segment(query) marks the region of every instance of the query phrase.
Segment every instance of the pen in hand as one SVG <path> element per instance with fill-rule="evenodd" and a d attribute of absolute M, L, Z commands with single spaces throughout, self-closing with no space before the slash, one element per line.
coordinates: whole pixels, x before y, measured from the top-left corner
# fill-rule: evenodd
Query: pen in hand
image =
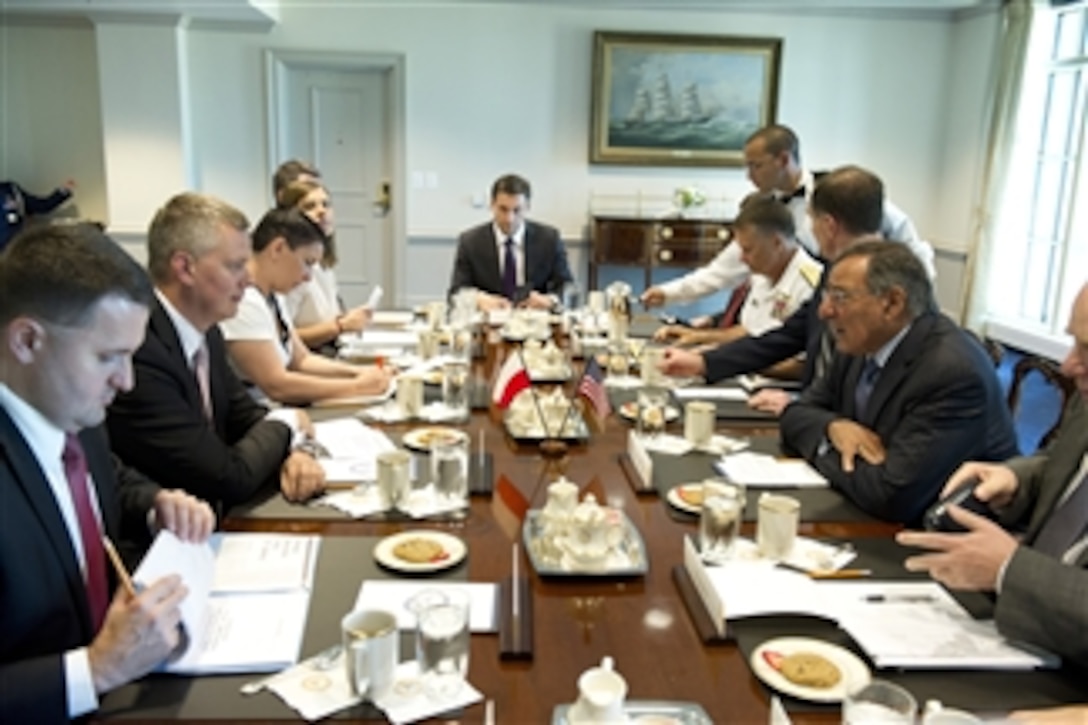
<path fill-rule="evenodd" d="M 103 536 L 103 545 L 108 556 L 114 568 L 120 582 L 131 599 L 137 597 L 137 591 L 129 575 L 114 546 L 108 536 Z"/>
<path fill-rule="evenodd" d="M 869 594 L 864 597 L 864 601 L 871 603 L 926 603 L 935 602 L 936 600 L 933 596 L 924 594 Z"/>

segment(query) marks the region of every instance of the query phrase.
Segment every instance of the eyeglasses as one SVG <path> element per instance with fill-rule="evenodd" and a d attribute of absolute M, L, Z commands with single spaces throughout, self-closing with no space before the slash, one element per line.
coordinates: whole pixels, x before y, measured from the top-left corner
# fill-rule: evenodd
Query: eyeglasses
<path fill-rule="evenodd" d="M 862 296 L 871 294 L 864 290 L 852 291 L 839 288 L 825 288 L 822 292 L 821 299 L 836 307 L 840 307 L 853 300 Z"/>

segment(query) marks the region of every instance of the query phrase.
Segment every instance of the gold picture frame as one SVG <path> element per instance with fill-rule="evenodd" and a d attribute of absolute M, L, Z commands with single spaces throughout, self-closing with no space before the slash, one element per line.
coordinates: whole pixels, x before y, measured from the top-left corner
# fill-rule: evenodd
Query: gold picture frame
<path fill-rule="evenodd" d="M 757 129 L 775 122 L 782 40 L 777 38 L 657 34 L 597 31 L 594 35 L 590 159 L 593 164 L 676 166 L 743 166 L 743 142 Z"/>

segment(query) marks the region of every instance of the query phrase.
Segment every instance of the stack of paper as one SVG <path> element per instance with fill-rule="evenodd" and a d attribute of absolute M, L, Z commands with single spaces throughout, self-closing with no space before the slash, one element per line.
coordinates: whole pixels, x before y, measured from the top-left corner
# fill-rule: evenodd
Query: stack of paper
<path fill-rule="evenodd" d="M 180 653 L 162 667 L 167 671 L 192 674 L 238 672 L 274 672 L 297 662 L 306 620 L 320 537 L 243 533 L 217 534 L 204 544 L 185 543 L 166 530 L 160 533 L 132 579 L 144 587 L 164 576 L 178 573 L 190 592 L 180 606 L 182 622 L 188 641 Z"/>
<path fill-rule="evenodd" d="M 879 667 L 934 669 L 990 669 L 1023 670 L 1058 665 L 1057 657 L 1036 650 L 1032 651 L 1015 646 L 999 634 L 993 620 L 975 620 L 940 585 L 933 582 L 820 582 L 818 586 L 823 600 L 846 630 Z"/>
<path fill-rule="evenodd" d="M 333 482 L 348 482 L 375 481 L 377 476 L 376 461 L 378 454 L 396 449 L 395 445 L 385 433 L 366 425 L 356 418 L 344 418 L 314 423 L 315 439 L 329 452 L 329 457 L 317 459 L 325 472 L 326 480 Z"/>
<path fill-rule="evenodd" d="M 717 387 L 686 387 L 674 390 L 674 394 L 680 401 L 694 400 L 747 402 L 749 396 L 747 392 L 739 388 Z"/>
<path fill-rule="evenodd" d="M 778 459 L 769 455 L 750 452 L 742 452 L 724 457 L 714 465 L 718 471 L 731 480 L 748 486 L 793 488 L 808 487 L 827 487 L 829 482 L 803 459 Z"/>

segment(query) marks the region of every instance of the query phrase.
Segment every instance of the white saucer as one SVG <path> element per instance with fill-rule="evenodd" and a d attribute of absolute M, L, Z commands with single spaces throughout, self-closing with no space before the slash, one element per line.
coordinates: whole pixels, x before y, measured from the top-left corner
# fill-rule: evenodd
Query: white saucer
<path fill-rule="evenodd" d="M 619 411 L 620 415 L 629 420 L 636 420 L 638 413 L 638 405 L 636 401 L 630 401 L 619 406 Z M 664 413 L 666 422 L 671 422 L 679 419 L 680 415 L 679 409 L 671 405 L 666 405 Z"/>
<path fill-rule="evenodd" d="M 405 447 L 428 454 L 431 450 L 434 438 L 438 436 L 456 441 L 467 441 L 468 437 L 464 431 L 453 428 L 428 426 L 411 430 L 404 434 L 401 441 Z"/>
<path fill-rule="evenodd" d="M 428 530 L 411 530 L 385 537 L 374 546 L 374 557 L 379 564 L 393 570 L 409 573 L 421 573 L 439 571 L 459 564 L 467 556 L 467 546 L 464 541 L 457 537 L 446 533 Z M 447 557 L 434 561 L 415 563 L 403 560 L 394 555 L 393 550 L 399 543 L 411 538 L 420 538 L 432 541 L 440 545 Z"/>
<path fill-rule="evenodd" d="M 666 500 L 674 507 L 680 510 L 697 515 L 701 513 L 701 505 L 690 503 L 682 498 L 679 494 L 679 489 L 690 487 L 702 487 L 702 483 L 686 483 L 679 484 L 669 489 L 666 495 Z"/>
<path fill-rule="evenodd" d="M 756 676 L 773 689 L 796 698 L 814 702 L 833 703 L 843 701 L 848 683 L 855 689 L 868 681 L 871 676 L 868 666 L 853 653 L 839 646 L 817 639 L 801 637 L 780 637 L 763 642 L 750 654 L 749 663 Z M 763 654 L 766 650 L 786 655 L 802 652 L 808 652 L 825 657 L 839 667 L 841 678 L 837 684 L 828 688 L 813 688 L 796 684 L 788 680 L 765 660 Z"/>

